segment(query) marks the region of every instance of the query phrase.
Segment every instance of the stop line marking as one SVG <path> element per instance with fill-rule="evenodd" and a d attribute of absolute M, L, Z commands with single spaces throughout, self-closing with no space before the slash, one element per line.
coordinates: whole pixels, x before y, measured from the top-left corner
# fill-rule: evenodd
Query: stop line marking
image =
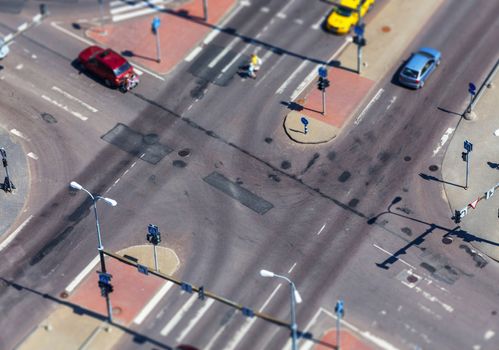
<path fill-rule="evenodd" d="M 52 99 L 45 95 L 40 96 L 47 101 L 51 103 L 69 113 L 83 121 L 85 121 L 89 118 L 85 116 L 77 112 L 72 110 L 68 107 L 67 106 L 60 103 L 55 100 Z"/>

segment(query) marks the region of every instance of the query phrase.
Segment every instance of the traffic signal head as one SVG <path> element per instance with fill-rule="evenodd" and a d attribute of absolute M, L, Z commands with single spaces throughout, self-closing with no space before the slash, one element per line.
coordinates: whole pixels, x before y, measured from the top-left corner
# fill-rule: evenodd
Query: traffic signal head
<path fill-rule="evenodd" d="M 41 4 L 39 5 L 40 13 L 43 17 L 44 16 L 47 14 L 46 4 Z"/>
<path fill-rule="evenodd" d="M 320 91 L 324 90 L 324 78 L 320 77 L 318 79 L 318 83 L 317 85 L 319 90 L 322 90 Z"/>
<path fill-rule="evenodd" d="M 456 210 L 455 211 L 454 218 L 453 218 L 455 223 L 458 224 L 461 222 L 461 215 L 460 211 Z"/>
<path fill-rule="evenodd" d="M 462 159 L 463 161 L 467 161 L 468 157 L 468 152 L 462 152 Z"/>

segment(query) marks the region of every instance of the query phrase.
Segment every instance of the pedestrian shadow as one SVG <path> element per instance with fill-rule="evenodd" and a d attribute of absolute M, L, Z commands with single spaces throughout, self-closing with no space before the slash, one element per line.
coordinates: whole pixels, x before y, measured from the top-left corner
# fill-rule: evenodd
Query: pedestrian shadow
<path fill-rule="evenodd" d="M 458 187 L 465 188 L 465 186 L 450 182 L 443 180 L 440 179 L 431 175 L 420 173 L 419 176 L 425 180 L 430 181 L 435 181 Z"/>
<path fill-rule="evenodd" d="M 89 309 L 82 307 L 81 306 L 55 297 L 49 294 L 41 292 L 35 289 L 21 285 L 15 282 L 2 277 L 0 279 L 6 287 L 10 287 L 21 293 L 27 292 L 72 309 L 75 314 L 88 316 L 103 322 L 107 321 L 107 316 L 105 316 Z M 113 321 L 112 326 L 118 328 L 129 335 L 133 336 L 134 343 L 142 344 L 149 343 L 152 345 L 161 349 L 172 350 L 175 349 L 156 340 L 122 325 Z M 15 348 L 19 347 L 22 343 L 19 343 Z M 27 339 L 23 339 L 24 342 Z"/>
<path fill-rule="evenodd" d="M 430 224 L 430 226 L 427 230 L 403 247 L 393 254 L 387 259 L 381 263 L 376 263 L 377 266 L 383 269 L 389 269 L 391 265 L 398 261 L 400 255 L 405 255 L 408 249 L 414 246 L 419 246 L 425 241 L 425 237 L 437 228 L 439 228 L 434 224 Z"/>

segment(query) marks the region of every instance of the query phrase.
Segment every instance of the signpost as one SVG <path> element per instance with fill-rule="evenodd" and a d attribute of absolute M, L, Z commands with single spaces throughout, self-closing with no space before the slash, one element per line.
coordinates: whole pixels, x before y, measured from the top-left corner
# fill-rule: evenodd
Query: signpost
<path fill-rule="evenodd" d="M 307 124 L 308 126 L 309 122 L 304 116 L 303 118 L 302 116 L 301 121 L 304 126 L 304 134 L 307 134 L 308 130 Z"/>
<path fill-rule="evenodd" d="M 4 179 L 3 185 L 3 190 L 6 192 L 12 192 L 12 190 L 16 188 L 10 179 L 8 168 L 7 156 L 6 152 L 4 148 L 0 148 L 0 154 L 2 158 L 3 167 L 5 168 L 6 175 Z"/>
<path fill-rule="evenodd" d="M 469 164 L 470 154 L 472 150 L 473 146 L 471 142 L 467 140 L 465 140 L 464 143 L 464 149 L 467 151 L 462 153 L 463 157 L 463 161 L 464 159 L 466 162 L 466 176 L 465 189 L 469 188 L 468 187 L 469 169 Z"/>
<path fill-rule="evenodd" d="M 318 76 L 319 74 L 318 83 L 318 89 L 322 91 L 322 113 L 324 116 L 326 112 L 325 97 L 325 91 L 326 89 L 329 85 L 329 81 L 327 78 L 327 70 L 325 66 L 322 66 L 318 68 Z"/>
<path fill-rule="evenodd" d="M 335 310 L 337 322 L 337 339 L 336 350 L 340 350 L 340 323 L 341 319 L 344 315 L 344 304 L 343 300 L 338 300 L 335 306 Z"/>
<path fill-rule="evenodd" d="M 354 41 L 357 45 L 358 46 L 357 55 L 357 72 L 359 75 L 361 70 L 362 52 L 362 48 L 366 43 L 366 42 L 363 36 L 364 34 L 364 23 L 360 23 L 354 27 L 354 31 L 356 35 L 354 39 Z"/>
<path fill-rule="evenodd" d="M 158 271 L 158 265 L 157 258 L 156 247 L 161 241 L 161 234 L 157 225 L 149 224 L 148 227 L 148 232 L 146 236 L 147 241 L 153 244 L 153 251 L 155 267 L 155 270 Z"/>
<path fill-rule="evenodd" d="M 468 109 L 468 113 L 471 113 L 472 109 L 472 107 L 473 99 L 476 94 L 476 86 L 471 82 L 470 81 L 468 91 L 470 94 L 470 104 Z"/>
<path fill-rule="evenodd" d="M 156 38 L 156 46 L 157 56 L 156 61 L 159 63 L 161 61 L 160 54 L 160 49 L 159 32 L 158 30 L 161 24 L 160 19 L 158 16 L 155 16 L 152 21 L 152 31 Z"/>
<path fill-rule="evenodd" d="M 109 293 L 113 292 L 113 287 L 110 282 L 112 277 L 112 275 L 104 272 L 96 271 L 99 275 L 99 278 L 98 285 L 101 290 L 101 295 L 106 298 L 106 300 L 108 315 L 109 323 L 113 323 L 112 314 L 112 309 L 111 302 L 109 297 Z"/>

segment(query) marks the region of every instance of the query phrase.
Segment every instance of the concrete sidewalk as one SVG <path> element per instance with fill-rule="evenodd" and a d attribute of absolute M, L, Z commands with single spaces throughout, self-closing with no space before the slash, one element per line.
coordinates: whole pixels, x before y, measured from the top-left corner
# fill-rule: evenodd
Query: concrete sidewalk
<path fill-rule="evenodd" d="M 62 293 L 61 305 L 33 330 L 16 349 L 23 350 L 45 350 L 96 349 L 100 350 L 111 349 L 125 332 L 132 332 L 128 326 L 134 321 L 139 322 L 137 318 L 146 305 L 156 293 L 168 283 L 161 279 L 151 275 L 147 276 L 139 273 L 136 268 L 125 264 L 113 259 L 106 258 L 106 265 L 108 272 L 113 276 L 111 282 L 115 291 L 109 294 L 113 311 L 113 326 L 106 321 L 107 311 L 105 300 L 101 295 L 98 285 L 98 275 L 95 271 L 100 269 L 99 265 L 94 266 L 87 275 L 70 294 L 66 292 Z M 174 251 L 164 247 L 158 246 L 158 263 L 159 271 L 166 274 L 171 275 L 178 269 L 179 261 Z M 127 248 L 117 253 L 122 256 L 126 255 L 137 259 L 139 263 L 154 268 L 152 246 L 144 245 Z M 136 334 L 146 339 L 147 335 Z"/>
<path fill-rule="evenodd" d="M 404 51 L 426 22 L 444 1 L 442 0 L 399 0 L 388 2 L 380 12 L 366 24 L 365 37 L 368 43 L 363 49 L 361 74 L 357 75 L 357 45 L 350 43 L 346 48 L 335 60 L 334 65 L 340 68 L 330 68 L 328 76 L 331 85 L 326 91 L 326 115 L 317 112 L 322 110 L 321 93 L 317 88 L 317 79 L 313 80 L 309 87 L 289 105 L 290 110 L 284 120 L 284 128 L 289 137 L 296 142 L 307 144 L 314 144 L 326 142 L 335 138 L 343 127 L 360 108 L 366 104 L 366 99 L 372 95 L 377 82 L 387 74 L 394 67 Z M 304 133 L 304 127 L 301 120 L 304 116 L 308 121 L 307 134 Z"/>
<path fill-rule="evenodd" d="M 499 122 L 497 115 L 499 108 L 499 75 L 497 73 L 490 86 L 485 92 L 474 109 L 477 118 L 473 121 L 461 119 L 448 146 L 442 166 L 442 173 L 445 191 L 452 211 L 467 209 L 467 213 L 461 220 L 460 225 L 461 229 L 451 233 L 448 238 L 454 238 L 458 241 L 470 242 L 477 249 L 499 262 L 499 194 L 492 195 L 489 199 L 485 199 L 485 193 L 499 185 L 499 135 L 495 136 L 495 131 L 499 129 Z M 466 139 L 474 145 L 470 157 L 470 170 L 467 190 L 464 189 L 466 178 L 466 164 L 461 157 Z M 472 203 L 477 199 L 478 203 Z"/>

